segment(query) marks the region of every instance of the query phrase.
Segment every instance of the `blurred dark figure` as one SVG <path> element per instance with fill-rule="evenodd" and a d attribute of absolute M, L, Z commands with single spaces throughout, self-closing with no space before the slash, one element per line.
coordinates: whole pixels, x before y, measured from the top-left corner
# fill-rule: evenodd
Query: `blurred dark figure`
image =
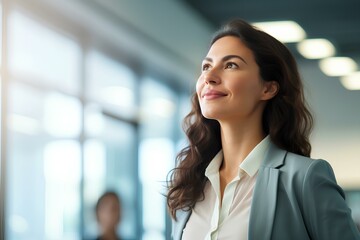
<path fill-rule="evenodd" d="M 100 231 L 100 236 L 95 240 L 118 240 L 122 239 L 117 235 L 117 227 L 120 222 L 121 218 L 121 205 L 119 197 L 115 192 L 109 191 L 103 194 L 99 199 L 96 205 L 96 215 L 97 221 L 99 225 Z"/>

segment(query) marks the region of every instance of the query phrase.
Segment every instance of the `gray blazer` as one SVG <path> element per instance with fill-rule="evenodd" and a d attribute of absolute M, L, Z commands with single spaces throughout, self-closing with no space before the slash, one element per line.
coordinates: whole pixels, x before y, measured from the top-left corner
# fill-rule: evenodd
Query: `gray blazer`
<path fill-rule="evenodd" d="M 360 234 L 353 221 L 351 215 L 351 211 L 345 203 L 343 190 L 337 185 L 333 171 L 330 165 L 325 160 L 315 160 L 288 152 L 280 149 L 272 143 L 263 163 L 259 170 L 253 196 L 250 215 L 248 239 L 253 240 L 329 240 L 360 240 Z M 177 221 L 173 221 L 172 238 L 175 240 L 181 240 L 183 230 L 191 214 L 191 211 L 177 211 Z"/>

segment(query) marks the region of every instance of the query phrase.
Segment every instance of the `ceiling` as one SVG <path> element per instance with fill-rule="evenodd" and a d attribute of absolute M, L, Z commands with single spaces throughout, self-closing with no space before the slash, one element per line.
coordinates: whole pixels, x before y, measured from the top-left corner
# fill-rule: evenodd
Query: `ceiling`
<path fill-rule="evenodd" d="M 211 24 L 216 28 L 228 20 L 234 18 L 241 18 L 249 22 L 269 21 L 280 20 L 292 20 L 298 23 L 304 29 L 307 34 L 307 38 L 325 38 L 331 41 L 337 49 L 336 56 L 343 56 L 352 57 L 356 59 L 360 58 L 360 0 L 315 0 L 292 1 L 284 0 L 269 1 L 263 0 L 227 0 L 223 1 L 215 0 L 182 0 L 197 12 Z M 295 44 L 288 44 L 290 49 L 294 50 Z M 301 56 L 294 51 L 295 57 L 299 58 Z"/>

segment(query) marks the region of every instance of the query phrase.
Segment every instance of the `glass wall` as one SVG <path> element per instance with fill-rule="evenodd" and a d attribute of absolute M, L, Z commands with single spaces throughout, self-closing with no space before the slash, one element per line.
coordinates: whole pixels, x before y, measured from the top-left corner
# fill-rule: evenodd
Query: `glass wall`
<path fill-rule="evenodd" d="M 79 239 L 80 214 L 81 150 L 80 135 L 82 127 L 82 104 L 76 95 L 80 87 L 80 47 L 76 42 L 37 22 L 30 17 L 16 11 L 10 11 L 8 21 L 8 65 L 9 69 L 7 109 L 7 162 L 6 181 L 7 185 L 6 202 L 6 239 Z"/>
<path fill-rule="evenodd" d="M 7 195 L 6 207 L 7 231 L 9 239 L 61 239 L 73 239 L 78 236 L 79 220 L 81 165 L 81 155 L 80 144 L 77 137 L 81 124 L 80 120 L 81 106 L 77 98 L 54 92 L 44 92 L 26 85 L 13 82 L 9 87 L 9 102 L 7 150 Z"/>
<path fill-rule="evenodd" d="M 169 220 L 167 216 L 164 195 L 166 174 L 174 165 L 176 144 L 179 138 L 178 129 L 178 114 L 179 92 L 163 79 L 141 74 L 123 61 L 124 57 L 113 51 L 108 52 L 84 42 L 83 36 L 68 32 L 44 17 L 30 11 L 15 7 L 10 4 L 7 10 L 7 17 L 6 92 L 6 121 L 2 130 L 6 130 L 6 137 L 1 145 L 6 147 L 6 154 L 1 161 L 6 163 L 5 176 L 6 190 L 5 213 L 0 213 L 5 219 L 5 239 L 12 240 L 46 239 L 53 240 L 94 239 L 100 234 L 95 211 L 95 206 L 100 196 L 107 191 L 114 191 L 119 195 L 122 207 L 121 214 L 122 218 L 117 230 L 118 234 L 125 239 L 166 239 L 169 231 Z M 106 47 L 109 49 L 119 47 L 115 45 Z"/>

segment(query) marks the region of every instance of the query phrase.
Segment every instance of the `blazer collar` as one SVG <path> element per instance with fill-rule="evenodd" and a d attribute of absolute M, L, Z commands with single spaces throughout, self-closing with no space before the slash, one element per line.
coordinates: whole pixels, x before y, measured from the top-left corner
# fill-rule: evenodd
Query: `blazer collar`
<path fill-rule="evenodd" d="M 263 162 L 262 166 L 266 168 L 277 168 L 283 165 L 284 164 L 284 160 L 287 153 L 288 152 L 278 147 L 272 142 L 270 142 L 270 145 L 267 153 Z"/>
<path fill-rule="evenodd" d="M 272 228 L 275 213 L 277 197 L 277 193 L 279 173 L 279 169 L 278 168 L 284 164 L 284 160 L 287 152 L 284 150 L 278 148 L 275 144 L 271 143 L 267 154 L 262 165 L 259 170 L 256 183 L 253 194 L 253 198 L 251 208 L 249 224 L 249 240 L 259 239 L 266 240 L 271 240 Z"/>

